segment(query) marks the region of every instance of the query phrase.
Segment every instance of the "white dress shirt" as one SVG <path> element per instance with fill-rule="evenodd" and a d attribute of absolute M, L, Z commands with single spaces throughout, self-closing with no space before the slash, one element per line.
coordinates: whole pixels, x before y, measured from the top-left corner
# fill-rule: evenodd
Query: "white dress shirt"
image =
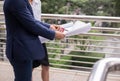
<path fill-rule="evenodd" d="M 40 22 L 41 20 L 41 1 L 39 0 L 33 0 L 31 4 L 31 5 L 35 19 L 39 20 Z"/>
<path fill-rule="evenodd" d="M 31 4 L 32 10 L 33 10 L 33 14 L 36 20 L 41 21 L 41 1 L 39 0 L 33 0 Z M 40 43 L 44 43 L 49 40 L 43 37 L 39 36 L 38 36 L 40 41 L 42 42 Z"/>

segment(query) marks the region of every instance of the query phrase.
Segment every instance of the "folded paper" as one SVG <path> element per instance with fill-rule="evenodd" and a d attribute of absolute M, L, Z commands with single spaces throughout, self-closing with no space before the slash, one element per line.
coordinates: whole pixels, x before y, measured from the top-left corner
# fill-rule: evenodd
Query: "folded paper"
<path fill-rule="evenodd" d="M 75 22 L 71 22 L 64 24 L 63 24 L 60 26 L 64 28 L 64 32 L 62 33 L 64 33 L 66 37 L 71 36 L 77 35 L 81 34 L 86 33 L 91 30 L 91 23 L 86 23 L 81 21 L 77 21 Z M 43 37 L 39 36 L 40 39 L 42 43 L 44 43 L 50 40 Z"/>

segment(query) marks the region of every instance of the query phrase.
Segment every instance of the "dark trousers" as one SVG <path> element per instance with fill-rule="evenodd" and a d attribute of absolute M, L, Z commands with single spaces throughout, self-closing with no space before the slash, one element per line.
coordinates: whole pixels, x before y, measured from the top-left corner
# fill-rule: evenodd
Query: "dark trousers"
<path fill-rule="evenodd" d="M 10 62 L 13 67 L 15 78 L 15 80 L 13 81 L 31 81 L 32 79 L 32 61 L 21 61 L 23 62 L 19 61 L 10 61 Z"/>

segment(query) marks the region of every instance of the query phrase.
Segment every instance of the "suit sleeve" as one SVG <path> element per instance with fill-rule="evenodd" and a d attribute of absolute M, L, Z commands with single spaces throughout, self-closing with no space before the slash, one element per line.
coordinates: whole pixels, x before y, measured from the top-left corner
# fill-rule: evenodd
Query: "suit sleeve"
<path fill-rule="evenodd" d="M 41 24 L 47 27 L 48 28 L 50 28 L 50 25 L 46 23 L 41 22 Z"/>
<path fill-rule="evenodd" d="M 14 0 L 15 2 L 14 6 L 13 4 L 11 9 L 12 10 L 10 10 L 13 15 L 23 26 L 22 27 L 29 32 L 36 35 L 39 35 L 48 39 L 53 40 L 55 36 L 55 31 L 49 29 L 44 25 L 45 24 L 34 19 L 33 15 L 32 15 L 27 6 L 29 5 L 24 1 L 26 0 Z M 50 26 L 48 25 L 47 25 L 48 27 Z"/>

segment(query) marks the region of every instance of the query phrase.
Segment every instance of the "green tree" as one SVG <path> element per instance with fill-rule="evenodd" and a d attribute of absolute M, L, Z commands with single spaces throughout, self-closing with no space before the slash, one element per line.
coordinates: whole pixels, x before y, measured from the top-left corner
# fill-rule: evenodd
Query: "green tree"
<path fill-rule="evenodd" d="M 120 0 L 114 0 L 115 2 L 115 16 L 120 16 Z"/>
<path fill-rule="evenodd" d="M 65 11 L 66 0 L 41 0 L 42 2 L 42 12 L 45 13 L 51 13 L 54 14 L 52 13 L 58 14 L 66 12 Z"/>
<path fill-rule="evenodd" d="M 83 14 L 90 15 L 98 15 L 111 16 L 115 15 L 115 8 L 114 10 L 115 2 L 114 0 L 41 0 L 42 2 L 42 12 L 45 13 L 50 13 L 55 14 L 53 13 L 58 14 L 71 14 L 76 13 L 76 11 L 78 8 L 80 13 L 81 11 Z M 118 6 L 120 4 L 119 1 L 120 0 L 116 0 L 118 2 L 116 2 Z M 117 13 L 119 11 L 117 10 L 116 10 Z"/>

